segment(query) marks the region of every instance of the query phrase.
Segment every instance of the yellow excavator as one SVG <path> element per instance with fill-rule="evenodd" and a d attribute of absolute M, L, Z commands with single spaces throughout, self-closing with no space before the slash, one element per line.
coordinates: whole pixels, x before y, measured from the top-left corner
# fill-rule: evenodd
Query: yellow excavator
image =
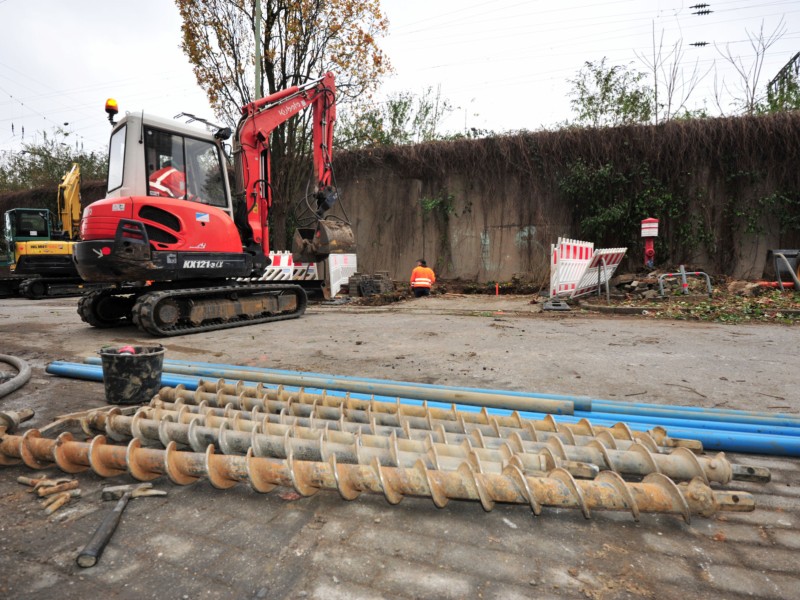
<path fill-rule="evenodd" d="M 0 296 L 22 296 L 33 299 L 55 296 L 81 295 L 87 288 L 76 269 L 72 257 L 73 245 L 78 241 L 81 210 L 80 183 L 80 166 L 75 162 L 59 184 L 57 195 L 57 220 L 54 225 L 52 211 L 42 208 L 17 208 L 8 210 L 5 214 L 3 233 L 6 257 L 1 263 L 10 267 L 11 276 L 0 279 Z"/>

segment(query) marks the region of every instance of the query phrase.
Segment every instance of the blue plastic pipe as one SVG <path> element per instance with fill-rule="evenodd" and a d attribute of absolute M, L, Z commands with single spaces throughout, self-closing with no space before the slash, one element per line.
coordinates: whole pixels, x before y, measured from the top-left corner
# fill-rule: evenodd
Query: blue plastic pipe
<path fill-rule="evenodd" d="M 288 375 L 266 372 L 262 370 L 246 370 L 176 364 L 170 361 L 165 364 L 166 371 L 180 374 L 259 381 L 272 384 L 285 383 L 343 391 L 352 391 L 410 398 L 450 401 L 449 397 L 442 397 L 443 392 L 447 396 L 453 396 L 452 401 L 464 404 L 474 404 L 466 400 L 457 398 L 459 394 L 477 394 L 484 398 L 490 397 L 497 400 L 489 407 L 545 412 L 553 412 L 536 407 L 536 400 L 527 400 L 532 396 L 519 393 L 509 394 L 486 390 L 475 392 L 427 384 L 389 384 L 345 376 L 330 376 L 314 377 L 301 374 Z M 710 409 L 683 411 L 678 407 L 655 405 L 645 407 L 594 401 L 587 410 L 582 408 L 580 403 L 575 404 L 575 412 L 591 416 L 607 413 L 621 414 L 625 417 L 639 415 L 651 420 L 665 418 L 723 422 L 730 425 L 735 423 L 768 427 L 800 427 L 800 418 L 790 419 L 764 415 L 723 413 Z M 508 402 L 508 398 L 519 398 L 519 404 Z M 561 412 L 556 414 L 573 414 Z"/>
<path fill-rule="evenodd" d="M 165 369 L 169 367 L 191 367 L 200 370 L 206 368 L 235 370 L 269 374 L 332 380 L 339 379 L 379 385 L 388 384 L 394 386 L 414 387 L 424 389 L 496 394 L 515 397 L 565 401 L 572 402 L 576 410 L 592 410 L 592 399 L 584 396 L 571 396 L 555 394 L 488 389 L 468 387 L 457 387 L 373 378 L 342 376 L 337 376 L 321 373 L 263 368 L 196 361 L 186 361 L 174 359 L 164 359 Z M 101 364 L 101 359 L 97 357 L 87 357 L 83 361 L 88 364 Z"/>
<path fill-rule="evenodd" d="M 46 368 L 47 373 L 58 376 L 91 381 L 103 382 L 103 377 L 102 368 L 98 366 L 60 361 L 52 361 Z M 161 382 L 162 386 L 178 387 L 176 386 L 182 384 L 188 389 L 196 390 L 198 378 L 167 373 L 162 373 Z"/>
<path fill-rule="evenodd" d="M 638 403 L 594 398 L 590 397 L 533 392 L 524 392 L 466 387 L 448 386 L 371 378 L 343 376 L 333 376 L 329 374 L 224 364 L 173 359 L 165 359 L 164 364 L 170 366 L 190 367 L 224 369 L 265 373 L 360 381 L 378 384 L 386 383 L 399 386 L 410 386 L 422 388 L 439 389 L 504 394 L 503 395 L 572 401 L 577 411 L 592 411 L 629 414 L 629 408 L 647 409 L 633 414 L 649 414 L 649 408 L 655 411 L 666 410 L 680 412 L 697 413 L 705 415 L 730 415 L 751 416 L 757 418 L 778 419 L 788 421 L 784 423 L 774 423 L 780 426 L 800 427 L 800 416 L 783 413 L 773 413 L 762 411 L 751 411 L 735 409 L 709 408 L 694 406 L 668 406 L 650 403 Z M 84 360 L 90 364 L 100 364 L 100 357 L 90 357 Z M 738 422 L 747 422 L 745 419 Z"/>
<path fill-rule="evenodd" d="M 773 435 L 732 431 L 722 431 L 697 428 L 695 421 L 683 420 L 683 427 L 668 427 L 669 436 L 694 439 L 701 441 L 705 449 L 711 450 L 800 457 L 800 437 L 788 435 Z M 47 372 L 56 375 L 102 382 L 102 369 L 98 366 L 56 361 L 47 366 Z M 591 416 L 593 424 L 600 426 L 612 426 L 620 420 L 615 415 L 585 414 L 576 416 L 558 416 L 557 421 L 567 423 L 577 423 L 582 417 Z M 201 376 L 183 376 L 165 372 L 162 376 L 162 384 L 174 387 L 182 383 L 187 389 L 196 389 Z M 650 422 L 629 422 L 630 428 L 637 431 L 647 431 L 658 426 L 664 427 L 662 420 L 654 420 Z M 538 413 L 522 412 L 523 418 L 536 419 L 544 418 L 544 414 Z M 509 410 L 487 409 L 490 414 L 510 414 Z M 458 410 L 479 411 L 477 407 L 456 405 Z M 432 406 L 450 407 L 449 403 L 427 402 Z M 403 399 L 404 403 L 419 405 L 422 402 L 411 399 Z M 349 394 L 353 397 L 362 396 L 369 399 L 370 395 Z M 306 388 L 310 394 L 318 391 Z M 336 392 L 329 395 L 337 396 Z M 235 383 L 232 379 L 227 382 Z"/>
<path fill-rule="evenodd" d="M 571 415 L 574 411 L 573 401 L 547 399 L 530 396 L 511 395 L 500 393 L 488 393 L 484 391 L 465 391 L 443 388 L 404 386 L 383 383 L 379 384 L 347 378 L 321 377 L 275 374 L 204 367 L 203 368 L 168 364 L 164 370 L 173 373 L 219 378 L 250 380 L 276 385 L 280 384 L 329 389 L 369 394 L 373 393 L 388 396 L 480 406 L 542 412 L 557 415 Z"/>
<path fill-rule="evenodd" d="M 591 412 L 579 408 L 579 402 L 574 412 L 576 416 L 591 418 L 622 419 L 629 422 L 650 422 L 656 419 L 666 427 L 683 426 L 686 419 L 698 422 L 694 426 L 705 429 L 729 430 L 742 432 L 775 435 L 800 435 L 800 419 L 782 417 L 748 411 L 727 411 L 697 407 L 680 407 L 614 402 L 594 399 Z M 246 367 L 227 379 L 234 379 L 247 372 L 257 375 L 264 373 L 277 375 L 285 373 L 291 376 L 308 376 L 324 382 L 326 389 L 347 390 L 346 383 L 352 381 L 373 383 L 378 387 L 385 380 L 339 376 L 333 376 L 302 372 Z M 165 360 L 165 370 L 203 376 L 213 369 L 215 377 L 226 377 L 227 368 L 203 367 L 191 361 Z M 390 381 L 399 388 L 403 386 L 412 386 L 416 389 L 461 390 L 495 393 L 495 390 L 483 390 L 472 388 L 456 388 L 427 384 L 414 384 Z M 507 396 L 526 396 L 518 392 L 505 392 Z M 377 396 L 375 398 L 393 401 L 395 397 Z M 100 358 L 89 358 L 86 362 L 99 363 Z M 213 363 L 200 363 L 205 366 Z"/>
<path fill-rule="evenodd" d="M 339 376 L 333 376 L 329 374 L 235 365 L 197 361 L 189 361 L 174 359 L 165 359 L 164 363 L 186 366 L 196 366 L 292 375 L 305 375 L 315 377 L 345 377 L 349 379 L 377 383 L 389 383 L 396 385 L 427 387 L 438 389 L 449 389 L 486 392 L 520 396 L 567 400 L 572 401 L 575 405 L 576 410 L 594 410 L 594 403 L 601 403 L 605 405 L 626 407 L 635 406 L 645 408 L 653 407 L 658 408 L 663 405 L 648 403 L 638 403 L 595 398 L 588 396 L 565 395 L 549 393 L 533 392 L 524 392 L 466 387 L 446 386 L 435 384 L 424 384 L 402 381 L 371 378 Z M 782 413 L 770 413 L 762 411 L 751 411 L 736 409 L 708 408 L 693 406 L 670 406 L 669 409 L 690 412 L 700 412 L 762 416 L 800 420 L 800 416 Z M 100 358 L 92 357 L 85 360 L 94 364 L 100 364 Z"/>
<path fill-rule="evenodd" d="M 99 382 L 103 381 L 102 368 L 98 365 L 74 363 L 63 361 L 53 361 L 46 367 L 46 372 L 50 374 L 65 377 Z M 180 375 L 167 372 L 163 372 L 161 382 L 162 386 L 176 387 L 182 385 L 189 390 L 196 390 L 201 380 L 209 381 L 209 379 L 198 376 Z M 369 394 L 349 393 L 326 390 L 327 395 L 337 397 L 349 397 L 362 400 L 372 400 L 395 403 L 397 398 Z M 457 410 L 472 412 L 480 412 L 483 408 L 475 406 L 455 404 Z M 522 411 L 518 411 L 523 418 L 531 418 L 542 419 L 546 413 L 537 413 Z M 432 401 L 427 401 L 428 406 L 450 409 L 454 404 Z M 511 414 L 512 410 L 496 409 L 487 409 L 490 414 L 507 415 Z M 423 405 L 423 400 L 402 398 L 402 403 L 416 405 Z M 320 394 L 324 390 L 317 388 L 303 387 L 304 391 L 309 394 Z M 283 386 L 288 392 L 297 391 L 301 388 L 294 386 Z M 234 385 L 241 380 L 222 378 L 226 383 Z M 245 386 L 256 387 L 256 382 L 245 382 Z M 581 418 L 575 418 L 564 422 L 579 422 Z"/>

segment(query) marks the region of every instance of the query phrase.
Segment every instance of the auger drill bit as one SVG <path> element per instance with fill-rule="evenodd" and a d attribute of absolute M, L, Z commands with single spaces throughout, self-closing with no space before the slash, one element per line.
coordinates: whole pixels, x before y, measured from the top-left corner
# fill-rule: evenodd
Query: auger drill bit
<path fill-rule="evenodd" d="M 437 442 L 455 444 L 466 441 L 479 447 L 496 449 L 518 438 L 523 445 L 533 440 L 550 444 L 587 445 L 595 441 L 614 449 L 629 449 L 636 444 L 645 445 L 651 452 L 668 453 L 672 450 L 655 444 L 648 436 L 640 437 L 638 441 L 618 440 L 603 432 L 596 437 L 572 434 L 568 429 L 559 433 L 528 428 L 519 429 L 481 424 L 463 423 L 463 430 L 460 423 L 420 417 L 405 417 L 400 420 L 401 425 L 379 425 L 373 417 L 367 422 L 361 422 L 367 417 L 357 414 L 364 411 L 350 411 L 335 407 L 325 407 L 284 403 L 280 412 L 263 412 L 259 407 L 263 405 L 261 400 L 240 397 L 240 403 L 228 403 L 223 407 L 211 406 L 205 401 L 195 404 L 187 403 L 182 399 L 172 402 L 165 402 L 158 395 L 149 402 L 152 408 L 223 417 L 236 416 L 241 419 L 288 425 L 348 432 L 349 433 L 388 436 L 393 432 L 397 437 L 424 441 L 430 438 Z M 277 410 L 280 406 L 278 401 L 266 401 L 268 408 Z M 306 417 L 289 414 L 290 409 L 294 413 L 300 412 L 309 415 Z M 351 421 L 346 418 L 355 415 L 358 421 Z M 249 410 L 238 409 L 237 406 L 247 406 Z M 319 418 L 318 414 L 323 414 L 330 418 Z"/>
<path fill-rule="evenodd" d="M 499 449 L 508 445 L 522 452 L 537 452 L 543 447 L 549 448 L 559 457 L 568 458 L 562 447 L 592 447 L 601 453 L 605 450 L 643 453 L 644 449 L 652 455 L 661 454 L 683 456 L 688 448 L 681 446 L 671 449 L 646 444 L 648 438 L 644 437 L 635 442 L 614 439 L 602 434 L 595 438 L 577 435 L 567 436 L 567 443 L 560 441 L 565 437 L 560 434 L 524 429 L 500 428 L 502 437 L 495 437 L 495 429 L 485 425 L 466 425 L 468 433 L 450 433 L 440 426 L 433 429 L 413 429 L 406 420 L 402 428 L 378 425 L 374 422 L 364 423 L 346 421 L 343 415 L 339 420 L 307 418 L 290 415 L 283 411 L 279 413 L 263 413 L 255 406 L 249 411 L 235 409 L 231 403 L 222 408 L 209 406 L 202 401 L 199 405 L 183 403 L 182 399 L 174 403 L 165 402 L 157 397 L 151 401 L 150 406 L 156 409 L 253 421 L 336 431 L 343 431 L 355 434 L 369 434 L 386 437 L 394 433 L 398 438 L 454 444 L 468 443 L 471 447 Z M 711 460 L 703 469 L 721 470 L 707 476 L 709 481 L 724 483 L 730 480 L 759 482 L 769 482 L 772 476 L 767 468 L 730 463 L 730 479 L 726 475 L 727 466 Z M 637 472 L 637 467 L 625 467 L 604 456 L 601 462 L 595 454 L 571 454 L 568 459 L 595 464 L 601 468 L 622 472 L 627 469 L 630 475 Z M 644 456 L 639 460 L 649 465 L 661 459 Z M 673 478 L 681 480 L 700 475 L 696 473 L 678 477 L 677 472 Z M 679 462 L 689 464 L 694 462 L 690 456 Z M 648 468 L 645 472 L 658 472 L 658 469 Z M 538 441 L 530 441 L 531 431 Z M 423 424 L 429 424 L 435 420 L 426 420 Z M 482 434 L 488 427 L 488 435 Z M 246 431 L 252 429 L 241 425 Z M 186 416 L 182 422 L 189 422 Z"/>
<path fill-rule="evenodd" d="M 199 404 L 205 401 L 209 406 L 223 407 L 230 405 L 237 409 L 248 411 L 257 408 L 265 412 L 279 413 L 283 410 L 292 415 L 332 420 L 346 419 L 350 421 L 397 427 L 409 426 L 416 429 L 433 429 L 441 426 L 445 431 L 465 433 L 478 428 L 486 436 L 501 437 L 522 429 L 526 438 L 535 441 L 542 441 L 553 435 L 560 437 L 563 442 L 573 445 L 596 438 L 600 438 L 607 447 L 614 448 L 640 443 L 656 453 L 660 446 L 683 446 L 702 451 L 702 444 L 693 440 L 683 440 L 679 443 L 668 437 L 662 428 L 654 432 L 661 438 L 657 441 L 647 432 L 634 432 L 623 422 L 611 427 L 594 427 L 586 418 L 575 424 L 558 423 L 550 414 L 540 420 L 524 419 L 516 411 L 507 416 L 490 415 L 485 408 L 480 412 L 457 411 L 454 405 L 450 410 L 430 407 L 425 403 L 421 406 L 396 403 L 357 400 L 349 397 L 331 396 L 324 392 L 317 395 L 306 394 L 303 390 L 291 393 L 280 387 L 276 389 L 256 388 L 241 385 L 233 386 L 219 383 L 220 391 L 214 392 L 185 390 L 182 386 L 161 388 L 159 399 L 173 402 L 181 400 L 188 404 Z M 212 384 L 200 382 L 204 390 Z M 245 390 L 238 395 L 231 394 L 237 389 Z"/>
<path fill-rule="evenodd" d="M 21 460 L 30 468 L 42 468 L 54 463 L 67 472 L 77 472 L 90 468 L 100 476 L 110 477 L 128 473 L 138 480 L 148 481 L 166 474 L 175 484 L 188 485 L 205 476 L 216 488 L 225 489 L 246 481 L 255 491 L 268 492 L 279 486 L 291 487 L 305 497 L 323 490 L 336 490 L 345 499 L 352 500 L 364 492 L 382 494 L 394 505 L 406 496 L 430 497 L 437 507 L 443 507 L 452 499 L 480 501 L 485 510 L 491 510 L 497 502 L 529 505 L 537 516 L 544 507 L 580 509 L 588 519 L 592 510 L 628 511 L 638 521 L 640 513 L 663 513 L 680 515 L 688 522 L 694 513 L 708 518 L 718 511 L 751 512 L 755 507 L 753 496 L 745 492 L 714 491 L 699 479 L 679 486 L 663 474 L 650 474 L 640 483 L 626 483 L 616 472 L 602 472 L 593 480 L 576 480 L 564 469 L 555 469 L 544 477 L 525 476 L 515 465 L 506 466 L 502 473 L 485 473 L 465 461 L 456 471 L 431 470 L 420 460 L 411 468 L 384 467 L 376 458 L 371 465 L 341 464 L 333 456 L 326 462 L 297 460 L 293 455 L 283 459 L 257 457 L 250 453 L 245 456 L 215 454 L 213 445 L 209 445 L 205 453 L 178 451 L 173 441 L 164 449 L 144 448 L 136 438 L 126 446 L 110 445 L 101 434 L 89 442 L 74 441 L 69 433 L 63 433 L 56 439 L 42 438 L 37 430 L 31 429 L 22 436 L 4 435 L 0 440 L 0 464 L 12 464 Z"/>
<path fill-rule="evenodd" d="M 626 451 L 608 449 L 599 442 L 581 446 L 567 446 L 554 437 L 548 442 L 526 442 L 512 436 L 496 449 L 473 444 L 468 436 L 462 444 L 436 443 L 431 435 L 424 441 L 397 438 L 393 431 L 389 437 L 270 423 L 267 419 L 257 421 L 239 418 L 240 412 L 227 417 L 190 413 L 185 405 L 181 411 L 142 408 L 133 418 L 112 413 L 97 415 L 89 419 L 94 428 L 119 441 L 133 437 L 144 440 L 159 440 L 165 447 L 171 440 L 200 452 L 211 442 L 225 453 L 245 453 L 252 447 L 256 455 L 284 458 L 291 452 L 316 460 L 327 460 L 334 452 L 340 462 L 365 464 L 375 457 L 392 466 L 407 466 L 422 457 L 429 468 L 449 468 L 466 460 L 474 464 L 482 461 L 489 471 L 499 471 L 512 459 L 524 472 L 533 474 L 561 466 L 577 477 L 593 477 L 598 470 L 610 470 L 629 477 L 661 472 L 674 480 L 687 481 L 699 476 L 706 483 L 728 484 L 731 480 L 770 481 L 768 469 L 746 467 L 731 464 L 722 452 L 712 458 L 698 457 L 685 448 L 678 448 L 670 454 L 653 453 L 643 446 L 636 444 Z"/>
<path fill-rule="evenodd" d="M 376 458 L 383 465 L 398 467 L 412 467 L 420 459 L 431 469 L 455 470 L 465 461 L 482 466 L 484 471 L 500 473 L 510 461 L 527 475 L 541 475 L 559 466 L 577 478 L 594 478 L 599 472 L 599 467 L 555 456 L 547 447 L 538 453 L 523 453 L 516 455 L 508 445 L 496 449 L 474 448 L 468 445 L 451 445 L 434 442 L 430 439 L 423 441 L 399 439 L 394 435 L 384 437 L 317 430 L 295 426 L 267 425 L 265 430 L 258 422 L 216 417 L 205 418 L 185 411 L 181 414 L 164 410 L 143 408 L 133 418 L 117 414 L 97 415 L 87 418 L 88 428 L 102 432 L 115 441 L 127 441 L 134 437 L 143 442 L 159 442 L 165 447 L 171 442 L 175 442 L 181 447 L 189 447 L 198 452 L 203 451 L 211 444 L 225 454 L 246 454 L 250 451 L 259 457 L 287 458 L 292 455 L 303 460 L 325 461 L 335 454 L 337 462 L 351 464 L 369 464 Z"/>

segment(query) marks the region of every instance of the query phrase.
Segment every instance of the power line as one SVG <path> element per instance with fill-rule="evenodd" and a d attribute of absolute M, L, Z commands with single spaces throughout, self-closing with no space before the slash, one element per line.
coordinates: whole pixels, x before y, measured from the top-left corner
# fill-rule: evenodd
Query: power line
<path fill-rule="evenodd" d="M 488 42 L 497 41 L 497 36 L 489 35 L 495 33 L 502 35 L 501 40 L 506 41 L 513 37 L 530 36 L 540 33 L 558 33 L 553 27 L 554 23 L 545 23 L 533 28 L 524 25 L 511 30 L 507 27 L 497 30 L 483 30 L 485 34 L 478 38 L 467 32 L 444 36 L 426 37 L 431 43 L 420 42 L 413 45 L 417 48 L 430 49 L 445 47 L 450 47 L 455 44 L 464 44 L 473 45 L 477 42 Z M 604 32 L 609 35 L 619 33 L 629 32 L 633 35 L 649 36 L 651 32 L 649 27 L 643 28 L 653 22 L 651 17 L 644 17 L 623 21 L 615 20 L 598 22 L 597 18 L 587 17 L 582 19 L 570 19 L 571 26 L 568 35 L 563 36 L 563 45 L 571 45 L 583 39 L 610 39 L 609 37 L 597 38 L 593 35 L 578 37 L 571 35 L 576 29 L 590 29 L 597 32 L 598 26 L 637 22 L 642 29 L 632 30 L 628 26 Z M 753 17 L 742 17 L 733 19 L 715 21 L 712 25 L 732 23 L 739 21 L 751 21 Z M 685 25 L 685 29 L 701 29 L 708 30 L 710 23 L 699 23 L 692 25 Z M 762 15 L 762 17 L 770 17 L 783 16 L 800 12 L 800 10 Z M 574 25 L 577 20 L 586 23 Z M 796 5 L 796 1 L 789 4 Z M 619 35 L 612 38 L 619 39 Z"/>

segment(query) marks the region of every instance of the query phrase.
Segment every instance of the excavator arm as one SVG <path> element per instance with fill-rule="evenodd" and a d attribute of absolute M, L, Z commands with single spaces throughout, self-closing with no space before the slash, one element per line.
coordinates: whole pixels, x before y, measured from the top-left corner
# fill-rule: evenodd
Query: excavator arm
<path fill-rule="evenodd" d="M 80 168 L 79 163 L 73 163 L 72 167 L 63 178 L 58 188 L 57 197 L 57 203 L 59 219 L 59 228 L 68 239 L 73 241 L 77 241 L 79 234 L 81 211 L 80 183 L 81 179 Z"/>
<path fill-rule="evenodd" d="M 327 73 L 322 78 L 283 90 L 244 106 L 234 140 L 234 156 L 237 175 L 236 198 L 246 211 L 246 244 L 252 252 L 258 249 L 266 256 L 269 252 L 268 214 L 273 200 L 269 146 L 270 135 L 278 126 L 309 107 L 312 109 L 312 135 L 314 171 L 316 179 L 315 206 L 316 229 L 296 233 L 292 251 L 298 260 L 318 260 L 333 252 L 340 253 L 351 252 L 354 247 L 353 234 L 348 222 L 325 220 L 325 215 L 336 202 L 338 195 L 333 183 L 331 160 L 334 122 L 336 118 L 335 85 L 332 73 Z"/>

